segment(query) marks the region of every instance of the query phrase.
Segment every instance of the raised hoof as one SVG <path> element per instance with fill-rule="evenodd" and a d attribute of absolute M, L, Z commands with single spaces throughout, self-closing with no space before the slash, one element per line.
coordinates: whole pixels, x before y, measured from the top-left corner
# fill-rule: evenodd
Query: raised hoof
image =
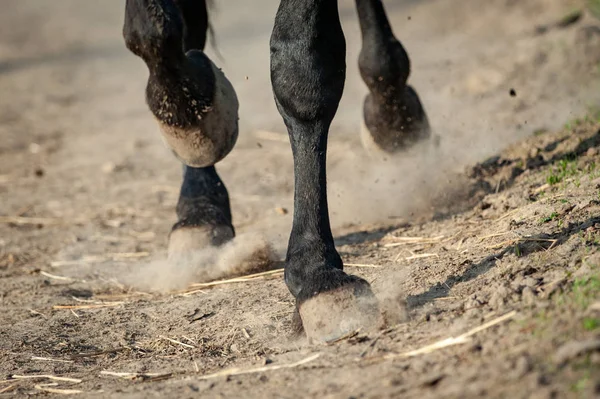
<path fill-rule="evenodd" d="M 190 226 L 178 227 L 175 225 L 169 237 L 168 253 L 170 258 L 183 255 L 208 248 L 221 246 L 234 238 L 234 230 L 229 226 L 224 225 L 212 226 L 208 225 L 202 226 Z"/>
<path fill-rule="evenodd" d="M 357 280 L 332 290 L 321 293 L 302 302 L 298 308 L 299 313 L 306 336 L 310 341 L 320 343 L 329 343 L 356 331 L 367 332 L 378 328 L 380 324 L 380 317 L 378 303 L 369 285 L 363 280 Z"/>
<path fill-rule="evenodd" d="M 182 83 L 181 92 L 190 95 L 184 97 L 178 105 L 168 103 L 169 99 L 160 99 L 159 104 L 154 111 L 161 131 L 164 143 L 183 164 L 197 168 L 212 166 L 221 160 L 233 150 L 238 138 L 238 112 L 239 104 L 234 88 L 221 70 L 200 51 L 190 51 L 187 56 L 197 69 L 191 71 L 205 78 L 214 80 L 214 92 L 211 98 L 199 100 L 192 95 L 196 90 Z M 182 112 L 187 126 L 182 126 L 163 116 L 163 107 L 176 110 L 173 112 Z M 192 109 L 190 116 L 185 113 Z M 202 105 L 206 100 L 208 104 Z"/>
<path fill-rule="evenodd" d="M 361 142 L 368 155 L 372 157 L 379 158 L 396 154 L 409 149 L 420 143 L 424 143 L 431 138 L 429 130 L 425 128 L 422 133 L 410 141 L 400 140 L 390 144 L 382 144 L 375 141 L 371 132 L 363 121 L 360 130 Z M 436 135 L 431 143 L 436 148 L 439 144 L 439 140 Z"/>
<path fill-rule="evenodd" d="M 425 111 L 415 90 L 411 86 L 407 86 L 389 103 L 384 103 L 371 94 L 365 98 L 363 123 L 361 129 L 361 140 L 368 153 L 379 156 L 383 154 L 389 155 L 404 151 L 422 142 L 428 141 L 431 137 L 431 129 Z"/>

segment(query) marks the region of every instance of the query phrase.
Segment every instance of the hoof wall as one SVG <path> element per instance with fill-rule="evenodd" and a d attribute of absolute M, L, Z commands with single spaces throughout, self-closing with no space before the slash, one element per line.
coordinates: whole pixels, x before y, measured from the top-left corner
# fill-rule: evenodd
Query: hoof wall
<path fill-rule="evenodd" d="M 310 341 L 324 343 L 331 342 L 355 331 L 367 332 L 379 328 L 380 320 L 378 303 L 370 288 L 363 283 L 352 283 L 333 290 L 321 293 L 303 302 L 299 307 L 299 313 L 305 333 Z"/>

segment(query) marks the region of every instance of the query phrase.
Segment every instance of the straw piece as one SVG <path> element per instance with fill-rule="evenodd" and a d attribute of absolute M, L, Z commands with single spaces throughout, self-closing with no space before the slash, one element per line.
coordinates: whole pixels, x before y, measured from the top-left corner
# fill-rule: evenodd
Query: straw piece
<path fill-rule="evenodd" d="M 164 377 L 168 377 L 172 375 L 172 373 L 158 374 L 160 373 L 139 373 L 123 372 L 101 371 L 101 375 L 111 376 L 120 378 L 125 379 L 133 379 L 141 377 L 144 378 L 150 378 L 154 379 Z"/>
<path fill-rule="evenodd" d="M 67 389 L 51 388 L 40 385 L 35 385 L 34 388 L 41 391 L 57 394 L 68 395 L 84 393 L 81 390 Z"/>
<path fill-rule="evenodd" d="M 470 341 L 469 338 L 475 334 L 512 318 L 517 314 L 516 310 L 492 320 L 463 334 L 456 337 L 450 337 L 418 349 L 399 354 L 392 354 L 383 356 L 383 359 L 387 360 L 417 356 L 417 355 L 430 353 L 437 350 L 451 346 L 462 344 Z"/>
<path fill-rule="evenodd" d="M 406 260 L 411 260 L 424 258 L 433 257 L 438 257 L 440 256 L 436 253 L 425 253 L 421 254 L 415 254 L 411 256 L 403 258 Z"/>
<path fill-rule="evenodd" d="M 31 360 L 44 361 L 54 362 L 63 363 L 73 363 L 73 361 L 71 360 L 67 360 L 57 359 L 42 357 L 33 356 L 32 355 Z"/>
<path fill-rule="evenodd" d="M 142 251 L 138 252 L 111 253 L 103 255 L 95 255 L 85 256 L 77 260 L 66 260 L 49 262 L 51 267 L 74 266 L 81 264 L 86 264 L 101 263 L 109 261 L 116 261 L 123 260 L 138 259 L 147 257 L 151 255 L 149 252 Z"/>
<path fill-rule="evenodd" d="M 348 263 L 344 263 L 344 266 L 350 267 L 365 268 L 379 268 L 383 266 L 372 264 L 360 264 Z"/>
<path fill-rule="evenodd" d="M 182 346 L 188 348 L 194 349 L 195 347 L 195 346 L 183 343 L 179 341 L 166 337 L 161 335 L 159 338 L 164 339 L 175 344 L 181 345 Z"/>
<path fill-rule="evenodd" d="M 281 268 L 280 269 L 276 269 L 258 273 L 226 279 L 213 281 L 204 283 L 194 283 L 189 285 L 188 289 L 178 292 L 185 296 L 204 291 L 198 289 L 190 290 L 194 288 L 207 288 L 227 284 L 250 282 L 260 280 L 263 278 L 283 273 L 285 269 Z M 366 268 L 378 268 L 382 266 L 371 264 L 357 264 L 349 263 L 344 265 L 349 267 Z"/>
<path fill-rule="evenodd" d="M 0 216 L 0 224 L 13 224 L 22 226 L 27 225 L 55 225 L 78 224 L 85 223 L 85 220 L 77 219 L 73 219 L 68 221 L 64 219 L 58 218 L 31 217 L 15 216 Z"/>
<path fill-rule="evenodd" d="M 52 279 L 71 282 L 76 281 L 75 279 L 68 277 L 66 277 L 55 275 L 52 274 L 44 271 L 40 271 L 39 274 Z"/>
<path fill-rule="evenodd" d="M 9 392 L 16 388 L 18 385 L 18 383 L 17 383 L 10 385 L 0 390 L 0 394 Z"/>
<path fill-rule="evenodd" d="M 272 371 L 282 369 L 294 368 L 303 365 L 312 361 L 318 358 L 321 354 L 314 354 L 314 355 L 294 363 L 279 365 L 266 366 L 254 368 L 247 369 L 235 368 L 226 369 L 219 372 L 214 373 L 201 376 L 196 379 L 203 380 L 224 377 L 263 372 Z"/>
<path fill-rule="evenodd" d="M 57 310 L 66 309 L 93 309 L 111 307 L 115 307 L 124 304 L 124 302 L 108 302 L 106 303 L 95 304 L 79 305 L 56 305 L 51 308 Z"/>
<path fill-rule="evenodd" d="M 81 383 L 82 381 L 83 380 L 72 378 L 55 376 L 51 375 L 12 375 L 11 378 L 19 380 L 22 379 L 48 379 L 56 381 L 70 382 L 75 383 Z"/>

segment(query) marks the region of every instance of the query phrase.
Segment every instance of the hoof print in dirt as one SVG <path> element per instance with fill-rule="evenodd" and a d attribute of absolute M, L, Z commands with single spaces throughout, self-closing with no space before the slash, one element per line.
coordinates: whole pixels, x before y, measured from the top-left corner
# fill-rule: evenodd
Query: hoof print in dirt
<path fill-rule="evenodd" d="M 365 332 L 376 329 L 380 324 L 380 315 L 378 302 L 369 285 L 361 278 L 335 289 L 323 292 L 304 301 L 299 306 L 299 313 L 306 336 L 311 342 L 324 343 L 331 342 L 355 331 Z"/>

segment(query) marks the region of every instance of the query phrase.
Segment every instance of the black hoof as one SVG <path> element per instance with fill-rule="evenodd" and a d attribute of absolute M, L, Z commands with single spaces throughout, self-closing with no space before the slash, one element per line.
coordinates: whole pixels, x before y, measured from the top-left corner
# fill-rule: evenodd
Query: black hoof
<path fill-rule="evenodd" d="M 364 124 L 361 130 L 361 138 L 364 146 L 367 151 L 374 154 L 382 153 L 393 154 L 405 150 L 418 143 L 431 138 L 431 132 L 428 120 L 425 112 L 416 92 L 409 86 L 405 86 L 403 91 L 392 100 L 378 101 L 371 95 L 366 96 L 364 107 Z"/>
<path fill-rule="evenodd" d="M 234 89 L 221 70 L 199 49 L 193 48 L 184 53 L 184 48 L 203 46 L 207 21 L 202 15 L 192 16 L 192 12 L 201 8 L 206 15 L 205 7 L 198 4 L 191 6 L 189 1 L 178 2 L 184 13 L 183 17 L 172 0 L 127 0 L 123 34 L 127 48 L 132 52 L 143 59 L 150 71 L 146 92 L 146 100 L 159 125 L 165 143 L 184 164 L 197 168 L 211 166 L 222 160 L 233 148 L 238 138 L 238 100 Z M 184 16 L 190 26 L 184 24 Z"/>

